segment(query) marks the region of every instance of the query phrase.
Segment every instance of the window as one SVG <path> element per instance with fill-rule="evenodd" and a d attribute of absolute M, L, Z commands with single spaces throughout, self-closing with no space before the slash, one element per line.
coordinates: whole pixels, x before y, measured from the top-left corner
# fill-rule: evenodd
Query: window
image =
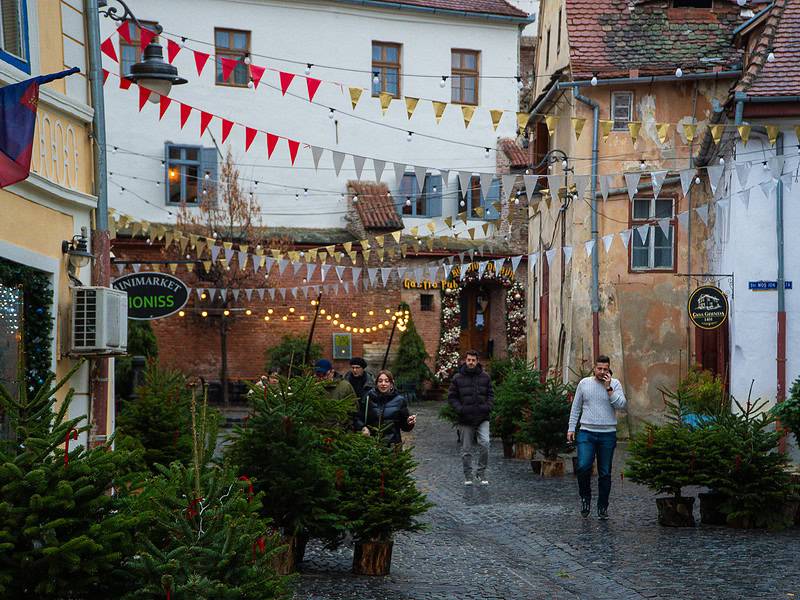
<path fill-rule="evenodd" d="M 614 122 L 613 126 L 613 130 L 623 130 L 627 131 L 629 122 L 632 121 L 633 105 L 633 92 L 613 92 L 611 99 L 611 118 Z"/>
<path fill-rule="evenodd" d="M 165 164 L 166 176 L 166 203 L 171 204 L 192 204 L 197 205 L 204 200 L 214 200 L 217 177 L 217 148 L 204 148 L 197 146 L 176 145 L 167 143 Z"/>
<path fill-rule="evenodd" d="M 140 44 L 141 39 L 139 28 L 131 21 L 127 21 L 128 33 L 132 43 L 128 43 L 123 37 L 120 37 L 120 69 L 122 77 L 131 74 L 131 67 L 136 63 L 140 61 L 142 56 L 142 50 Z M 144 21 L 140 21 L 142 26 L 152 30 L 156 32 L 158 24 L 156 22 Z M 158 43 L 159 38 L 155 36 L 152 41 Z"/>
<path fill-rule="evenodd" d="M 372 68 L 373 76 L 377 73 L 379 80 L 376 84 L 373 80 L 372 95 L 377 96 L 382 92 L 390 93 L 394 98 L 400 98 L 400 93 L 401 45 L 396 43 L 378 42 L 373 41 L 372 46 Z"/>
<path fill-rule="evenodd" d="M 29 74 L 31 70 L 29 61 L 28 36 L 27 0 L 0 0 L 0 59 Z"/>
<path fill-rule="evenodd" d="M 452 102 L 458 104 L 477 105 L 479 96 L 479 52 L 470 50 L 452 50 L 451 57 Z"/>
<path fill-rule="evenodd" d="M 632 206 L 632 211 L 630 249 L 631 270 L 673 270 L 675 265 L 675 223 L 674 198 L 635 197 Z M 665 235 L 657 221 L 665 218 L 669 218 L 669 235 Z M 648 231 L 643 241 L 637 228 L 648 224 Z"/>
<path fill-rule="evenodd" d="M 224 85 L 238 87 L 246 87 L 250 79 L 249 66 L 244 63 L 244 58 L 249 54 L 250 46 L 250 32 L 246 31 L 223 29 L 215 29 L 215 56 L 216 70 L 215 81 L 217 85 Z M 223 79 L 222 64 L 221 58 L 238 60 L 239 62 L 236 66 L 227 80 Z"/>
<path fill-rule="evenodd" d="M 500 182 L 496 177 L 492 182 L 486 198 L 483 197 L 480 184 L 480 177 L 474 175 L 470 180 L 469 188 L 464 195 L 460 182 L 459 183 L 460 200 L 464 201 L 464 205 L 459 204 L 459 213 L 466 210 L 470 219 L 484 219 L 489 220 L 498 218 L 497 210 L 491 204 L 500 200 Z M 483 207 L 484 212 L 482 217 L 474 210 L 478 207 Z"/>
<path fill-rule="evenodd" d="M 420 299 L 420 311 L 434 311 L 433 304 L 433 294 L 421 294 Z"/>
<path fill-rule="evenodd" d="M 400 209 L 401 214 L 411 216 L 424 216 L 428 217 L 441 216 L 442 212 L 441 206 L 442 202 L 442 183 L 440 175 L 427 175 L 420 194 L 415 173 L 405 173 L 400 183 L 399 193 L 395 197 Z"/>

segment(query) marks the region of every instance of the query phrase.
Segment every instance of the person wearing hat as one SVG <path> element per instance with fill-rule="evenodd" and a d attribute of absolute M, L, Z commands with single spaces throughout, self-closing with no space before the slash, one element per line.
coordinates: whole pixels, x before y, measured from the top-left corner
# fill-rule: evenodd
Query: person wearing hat
<path fill-rule="evenodd" d="M 366 370 L 367 364 L 363 358 L 359 357 L 353 357 L 350 361 L 350 371 L 345 374 L 344 378 L 352 387 L 356 395 L 359 400 L 363 399 L 366 393 L 375 388 L 375 380 L 373 375 Z"/>
<path fill-rule="evenodd" d="M 356 401 L 356 396 L 352 386 L 337 374 L 333 368 L 331 361 L 324 359 L 320 359 L 315 363 L 314 370 L 315 375 L 318 379 L 323 381 L 326 392 L 331 399 L 339 400 L 347 398 L 352 398 Z"/>

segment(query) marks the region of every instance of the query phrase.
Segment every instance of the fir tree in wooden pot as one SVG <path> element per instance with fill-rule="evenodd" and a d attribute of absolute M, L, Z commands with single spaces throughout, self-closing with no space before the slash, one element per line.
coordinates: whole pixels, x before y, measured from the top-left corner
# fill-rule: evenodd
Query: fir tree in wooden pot
<path fill-rule="evenodd" d="M 495 398 L 490 418 L 493 433 L 502 437 L 504 458 L 519 458 L 532 460 L 536 448 L 527 440 L 520 439 L 520 428 L 519 423 L 527 414 L 529 418 L 532 399 L 537 396 L 542 386 L 539 372 L 533 369 L 524 360 L 513 359 L 506 361 L 496 361 L 491 364 L 491 373 L 495 388 Z"/>
<path fill-rule="evenodd" d="M 548 378 L 538 391 L 531 404 L 529 416 L 519 421 L 520 430 L 519 434 L 520 438 L 535 445 L 543 454 L 543 460 L 531 459 L 533 470 L 545 477 L 563 476 L 565 471 L 564 460 L 558 455 L 569 450 L 570 446 L 566 438 L 566 431 L 568 427 L 572 394 L 575 387 L 570 383 L 565 383 L 555 378 Z"/>
<path fill-rule="evenodd" d="M 398 328 L 401 332 L 397 354 L 392 369 L 398 387 L 405 395 L 410 393 L 417 397 L 421 396 L 424 382 L 430 381 L 434 378 L 426 362 L 430 357 L 427 352 L 422 338 L 417 331 L 413 320 L 410 314 L 409 306 L 403 302 L 393 318 L 398 319 Z"/>
<path fill-rule="evenodd" d="M 412 532 L 421 530 L 424 526 L 418 519 L 431 505 L 417 488 L 412 475 L 416 465 L 409 449 L 398 445 L 391 446 L 382 442 L 379 436 L 368 437 L 355 434 L 341 438 L 335 442 L 335 460 L 338 466 L 336 473 L 337 485 L 341 495 L 341 509 L 356 542 L 353 561 L 353 572 L 362 575 L 385 575 L 390 572 L 394 535 L 400 531 Z"/>

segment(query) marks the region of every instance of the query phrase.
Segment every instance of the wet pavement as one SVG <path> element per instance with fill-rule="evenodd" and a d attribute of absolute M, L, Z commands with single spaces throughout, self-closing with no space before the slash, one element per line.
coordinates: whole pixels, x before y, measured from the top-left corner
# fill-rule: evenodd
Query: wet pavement
<path fill-rule="evenodd" d="M 533 474 L 528 461 L 503 459 L 499 440 L 492 440 L 488 487 L 464 485 L 454 429 L 436 417 L 441 404 L 418 404 L 418 426 L 405 439 L 412 445 L 419 464 L 416 474 L 421 488 L 435 505 L 424 518 L 430 529 L 422 533 L 396 536 L 390 576 L 366 577 L 351 575 L 352 547 L 345 546 L 330 552 L 310 542 L 295 598 L 313 600 L 357 599 L 361 600 L 496 599 L 510 600 L 627 599 L 800 599 L 800 528 L 777 533 L 703 526 L 684 530 L 657 526 L 654 495 L 647 489 L 622 480 L 619 474 L 625 451 L 617 454 L 609 521 L 601 522 L 594 516 L 584 520 L 578 513 L 577 487 L 573 474 L 557 479 L 543 479 Z"/>

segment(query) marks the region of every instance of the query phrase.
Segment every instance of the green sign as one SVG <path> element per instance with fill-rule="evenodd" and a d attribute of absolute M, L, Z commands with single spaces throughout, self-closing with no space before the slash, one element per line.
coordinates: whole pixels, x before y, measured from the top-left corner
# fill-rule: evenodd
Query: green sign
<path fill-rule="evenodd" d="M 333 333 L 333 355 L 334 359 L 340 359 L 349 360 L 352 356 L 352 338 L 350 333 Z"/>
<path fill-rule="evenodd" d="M 172 315 L 183 307 L 188 301 L 189 291 L 186 285 L 179 279 L 170 275 L 159 273 L 134 273 L 116 279 L 112 285 L 115 289 L 127 292 L 128 296 L 128 317 L 135 320 L 150 320 L 162 318 Z"/>

